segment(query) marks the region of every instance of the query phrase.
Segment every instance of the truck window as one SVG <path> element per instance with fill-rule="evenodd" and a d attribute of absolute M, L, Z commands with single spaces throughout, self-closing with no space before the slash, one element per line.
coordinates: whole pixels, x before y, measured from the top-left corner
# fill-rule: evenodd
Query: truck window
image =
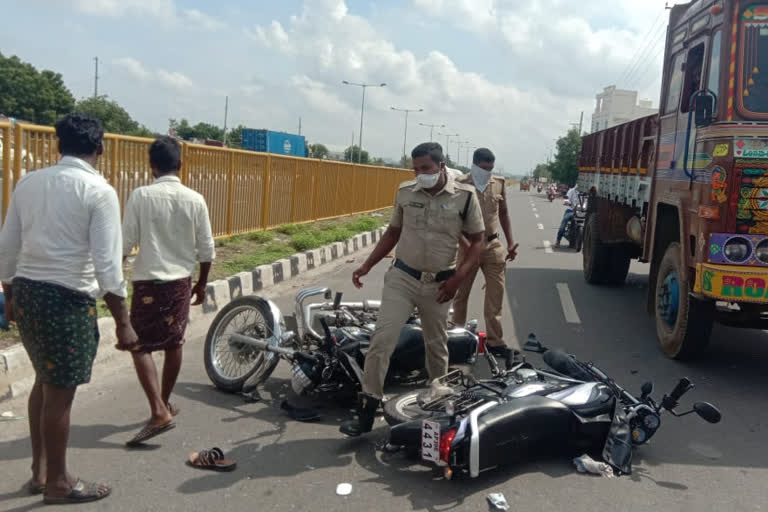
<path fill-rule="evenodd" d="M 683 54 L 681 53 L 674 57 L 672 65 L 672 70 L 667 96 L 664 113 L 668 114 L 676 111 L 679 104 L 683 76 L 682 67 L 682 60 Z"/>
<path fill-rule="evenodd" d="M 707 87 L 719 98 L 720 72 L 721 50 L 722 31 L 718 30 L 713 36 L 712 39 Z"/>
<path fill-rule="evenodd" d="M 742 88 L 741 92 L 744 108 L 753 113 L 768 113 L 768 27 L 766 23 L 768 16 L 768 4 L 750 6 L 742 14 L 742 32 L 741 39 L 743 60 L 741 64 L 741 78 Z"/>
<path fill-rule="evenodd" d="M 704 42 L 689 50 L 686 63 L 685 78 L 682 99 L 680 106 L 681 112 L 686 113 L 690 111 L 690 99 L 693 94 L 701 89 L 702 83 L 702 77 L 705 49 Z"/>

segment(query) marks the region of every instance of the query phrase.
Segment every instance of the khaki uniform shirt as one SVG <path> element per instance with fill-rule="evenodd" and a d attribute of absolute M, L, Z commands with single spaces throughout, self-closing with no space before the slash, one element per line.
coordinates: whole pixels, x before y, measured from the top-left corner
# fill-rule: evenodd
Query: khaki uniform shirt
<path fill-rule="evenodd" d="M 416 181 L 409 181 L 401 184 L 395 199 L 394 210 L 390 225 L 402 229 L 395 256 L 411 267 L 424 272 L 437 272 L 455 267 L 460 238 L 463 232 L 470 234 L 485 232 L 482 214 L 475 187 L 460 183 L 449 178 L 442 190 L 433 196 L 419 187 Z M 461 215 L 467 202 L 468 195 L 471 197 L 464 220 Z"/>
<path fill-rule="evenodd" d="M 459 182 L 470 186 L 475 189 L 478 196 L 485 228 L 485 233 L 487 237 L 498 233 L 501 237 L 500 228 L 500 206 L 505 199 L 505 182 L 503 178 L 496 176 L 492 176 L 485 190 L 481 192 L 475 188 L 473 180 L 469 173 L 460 179 Z M 500 243 L 498 238 L 495 242 Z M 490 246 L 495 244 L 488 244 Z"/>

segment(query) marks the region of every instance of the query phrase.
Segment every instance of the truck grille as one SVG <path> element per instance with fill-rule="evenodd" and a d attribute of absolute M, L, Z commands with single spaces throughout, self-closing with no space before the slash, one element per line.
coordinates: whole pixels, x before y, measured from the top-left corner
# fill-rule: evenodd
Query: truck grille
<path fill-rule="evenodd" d="M 754 234 L 768 234 L 768 168 L 743 168 L 741 172 L 741 179 L 736 216 L 736 229 L 737 233 Z"/>

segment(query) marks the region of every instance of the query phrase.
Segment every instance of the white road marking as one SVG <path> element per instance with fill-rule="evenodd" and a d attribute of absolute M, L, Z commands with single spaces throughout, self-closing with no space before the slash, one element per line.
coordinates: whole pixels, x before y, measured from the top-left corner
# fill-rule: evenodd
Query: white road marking
<path fill-rule="evenodd" d="M 558 283 L 556 284 L 565 318 L 567 323 L 576 324 L 582 323 L 578 314 L 572 297 L 567 283 Z"/>
<path fill-rule="evenodd" d="M 539 230 L 543 230 L 544 228 L 543 224 L 542 223 L 538 223 L 537 226 Z"/>
<path fill-rule="evenodd" d="M 539 214 L 535 213 L 537 214 L 534 214 L 537 219 L 540 217 Z"/>
<path fill-rule="evenodd" d="M 553 254 L 553 250 L 551 244 L 551 242 L 547 240 L 545 240 L 544 239 L 543 244 L 545 251 L 545 253 L 549 254 Z"/>

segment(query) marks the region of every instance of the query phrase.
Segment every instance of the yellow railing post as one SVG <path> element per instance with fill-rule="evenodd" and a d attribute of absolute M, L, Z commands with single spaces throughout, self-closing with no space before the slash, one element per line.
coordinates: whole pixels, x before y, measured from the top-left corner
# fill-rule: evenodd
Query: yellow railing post
<path fill-rule="evenodd" d="M 271 185 L 272 163 L 272 157 L 269 153 L 267 156 L 267 161 L 263 183 L 264 187 L 262 197 L 263 204 L 262 205 L 262 226 L 265 230 L 269 228 L 269 215 L 271 207 Z"/>
<path fill-rule="evenodd" d="M 295 161 L 293 177 L 292 197 L 290 218 L 292 223 L 296 223 L 296 206 L 298 197 L 299 169 L 299 161 L 297 158 Z"/>
<path fill-rule="evenodd" d="M 181 141 L 182 161 L 181 175 L 180 177 L 181 181 L 185 186 L 189 186 L 189 169 L 191 162 L 188 161 L 189 156 L 188 145 L 185 141 Z"/>
<path fill-rule="evenodd" d="M 228 182 L 227 193 L 226 224 L 226 235 L 232 235 L 234 207 L 234 154 L 230 152 L 227 156 L 228 165 L 227 166 L 227 178 Z"/>
<path fill-rule="evenodd" d="M 13 171 L 14 173 L 13 182 L 14 188 L 21 178 L 23 149 L 23 126 L 15 122 L 14 127 L 14 167 Z"/>
<path fill-rule="evenodd" d="M 118 192 L 118 160 L 119 142 L 119 138 L 116 137 L 111 139 L 110 150 L 110 179 L 109 181 L 112 187 Z"/>
<path fill-rule="evenodd" d="M 2 156 L 2 221 L 4 222 L 7 210 L 10 203 L 12 186 L 11 181 L 11 129 L 10 125 L 2 126 L 2 139 L 3 143 Z"/>

